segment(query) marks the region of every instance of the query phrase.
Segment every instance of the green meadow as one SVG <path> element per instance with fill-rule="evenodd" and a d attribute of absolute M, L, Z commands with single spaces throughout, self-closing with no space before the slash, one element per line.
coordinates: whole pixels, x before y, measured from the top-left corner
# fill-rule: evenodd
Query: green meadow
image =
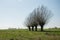
<path fill-rule="evenodd" d="M 49 29 L 44 29 L 44 31 L 42 32 L 38 30 L 39 31 L 28 31 L 28 29 L 10 29 L 4 30 L 0 30 L 0 40 L 60 40 L 60 28 L 55 29 L 53 28 Z"/>

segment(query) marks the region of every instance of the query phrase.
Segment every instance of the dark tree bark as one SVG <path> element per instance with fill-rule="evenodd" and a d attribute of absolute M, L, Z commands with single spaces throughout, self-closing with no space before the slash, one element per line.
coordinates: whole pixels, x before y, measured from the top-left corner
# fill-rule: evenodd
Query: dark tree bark
<path fill-rule="evenodd" d="M 30 25 L 28 28 L 30 32 L 31 30 Z"/>
<path fill-rule="evenodd" d="M 35 31 L 37 31 L 37 26 L 35 26 Z"/>
<path fill-rule="evenodd" d="M 32 26 L 32 31 L 34 31 L 34 26 Z"/>
<path fill-rule="evenodd" d="M 41 25 L 41 31 L 43 31 L 43 25 Z"/>

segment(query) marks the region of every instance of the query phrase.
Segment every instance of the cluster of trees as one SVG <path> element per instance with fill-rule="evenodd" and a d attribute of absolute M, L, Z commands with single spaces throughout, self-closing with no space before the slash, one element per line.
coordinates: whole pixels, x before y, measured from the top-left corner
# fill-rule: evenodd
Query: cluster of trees
<path fill-rule="evenodd" d="M 47 7 L 41 6 L 42 7 L 35 8 L 30 14 L 27 18 L 25 24 L 28 28 L 30 32 L 32 28 L 32 31 L 34 31 L 34 27 L 35 27 L 35 31 L 37 31 L 37 26 L 40 25 L 41 29 L 42 32 L 43 30 L 43 28 L 45 24 L 47 24 L 49 19 L 52 15 L 51 16 L 51 11 L 46 8 Z"/>

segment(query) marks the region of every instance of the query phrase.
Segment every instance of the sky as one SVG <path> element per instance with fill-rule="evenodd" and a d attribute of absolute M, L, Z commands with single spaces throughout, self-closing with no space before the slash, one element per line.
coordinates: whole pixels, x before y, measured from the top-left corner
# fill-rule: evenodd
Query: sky
<path fill-rule="evenodd" d="M 51 17 L 48 24 L 43 27 L 45 28 L 49 28 L 56 27 L 60 27 L 60 0 L 0 0 L 0 29 L 14 28 L 25 28 L 26 26 L 25 27 L 24 22 L 26 18 L 33 10 L 39 6 L 43 5 L 47 7 L 48 9 L 52 11 L 53 15 L 54 14 L 52 18 Z"/>

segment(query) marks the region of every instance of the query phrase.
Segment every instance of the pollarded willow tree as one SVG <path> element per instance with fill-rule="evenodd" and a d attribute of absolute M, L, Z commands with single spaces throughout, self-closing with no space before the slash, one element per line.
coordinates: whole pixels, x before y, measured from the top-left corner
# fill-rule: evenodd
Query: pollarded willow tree
<path fill-rule="evenodd" d="M 34 27 L 35 27 L 35 31 L 37 31 L 37 26 L 40 25 L 41 27 L 41 31 L 43 31 L 43 29 L 44 25 L 48 23 L 51 16 L 52 16 L 51 11 L 46 8 L 47 7 L 42 6 L 40 7 L 39 7 L 33 10 L 32 12 L 27 19 L 26 23 L 28 24 L 26 25 L 30 25 L 28 27 L 30 31 L 30 27 L 32 27 L 32 31 L 34 31 Z"/>
<path fill-rule="evenodd" d="M 35 31 L 37 31 L 37 27 L 38 23 L 36 22 L 35 17 L 36 14 L 32 12 L 27 18 L 27 19 L 25 23 L 25 24 L 28 28 L 30 32 L 31 31 L 31 27 L 32 27 L 32 31 L 34 31 L 34 27 L 35 27 Z"/>
<path fill-rule="evenodd" d="M 52 17 L 52 15 L 51 11 L 46 8 L 47 7 L 42 6 L 40 7 L 39 7 L 36 9 L 37 19 L 38 24 L 41 26 L 41 31 L 43 31 L 43 29 L 44 25 L 48 23 L 50 18 Z"/>

